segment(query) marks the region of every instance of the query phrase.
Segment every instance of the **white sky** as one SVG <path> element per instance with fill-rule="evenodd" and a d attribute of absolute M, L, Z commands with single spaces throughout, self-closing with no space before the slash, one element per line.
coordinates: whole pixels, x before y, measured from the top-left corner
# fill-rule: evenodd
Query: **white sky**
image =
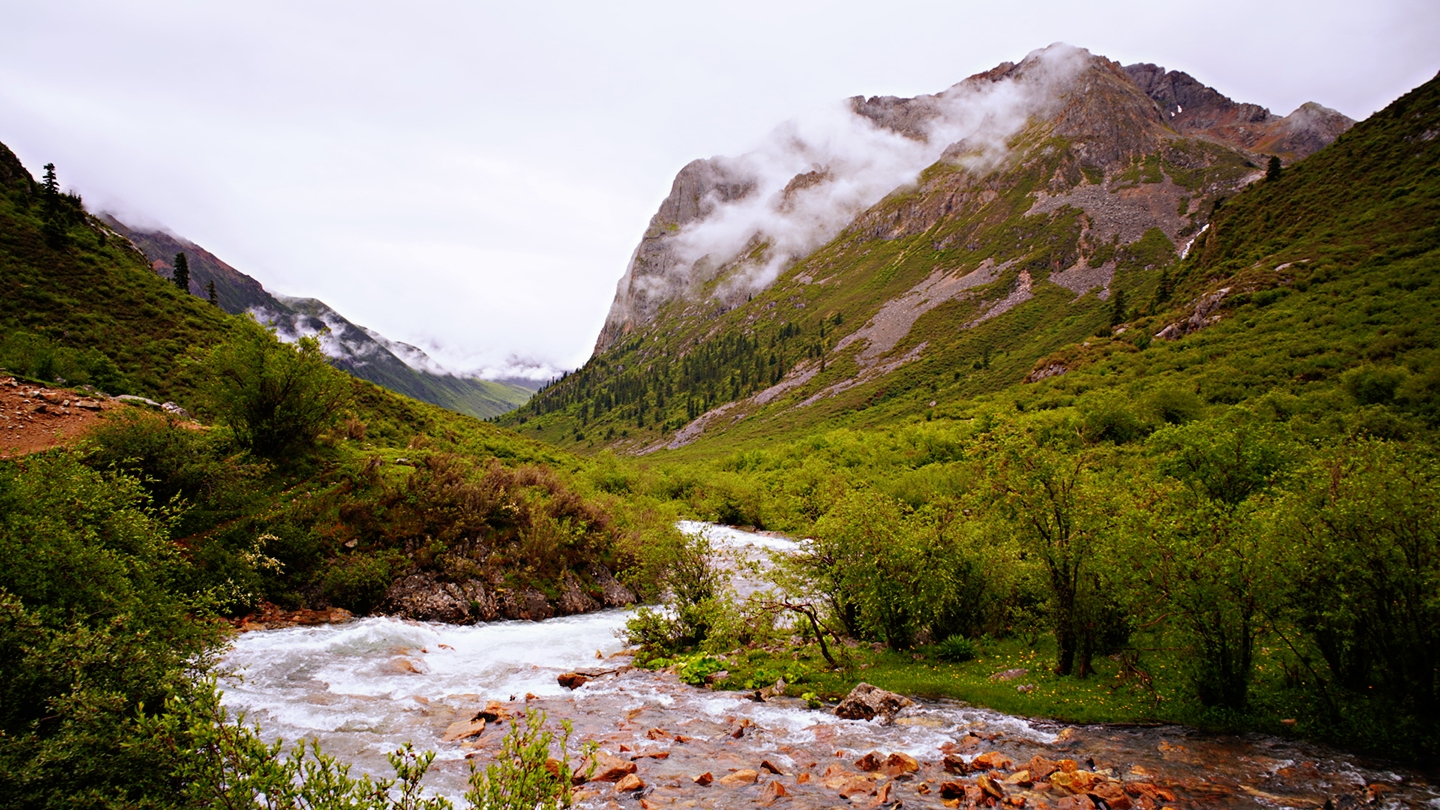
<path fill-rule="evenodd" d="M 653 3 L 398 1 L 97 2 L 0 0 L 0 137 L 34 173 L 53 160 L 64 185 L 140 224 L 160 224 L 208 249 L 278 293 L 319 297 L 356 322 L 422 347 L 454 369 L 498 369 L 511 357 L 571 368 L 587 358 L 631 252 L 679 168 L 693 158 L 745 152 L 781 121 L 848 96 L 934 93 L 967 76 L 1061 40 L 1127 64 L 1143 61 L 1183 70 L 1231 97 L 1285 114 L 1310 99 L 1362 119 L 1440 70 L 1440 3 L 1434 0 L 1142 2 L 915 2 L 657 2 Z"/>

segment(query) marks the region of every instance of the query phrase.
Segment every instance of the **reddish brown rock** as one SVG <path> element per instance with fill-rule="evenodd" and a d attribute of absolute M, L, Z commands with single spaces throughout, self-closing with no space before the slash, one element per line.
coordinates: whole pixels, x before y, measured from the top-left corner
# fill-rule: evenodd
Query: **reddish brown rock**
<path fill-rule="evenodd" d="M 736 787 L 753 784 L 757 781 L 759 775 L 757 771 L 749 769 L 741 769 L 720 778 L 717 782 L 727 787 Z"/>
<path fill-rule="evenodd" d="M 595 774 L 590 781 L 617 782 L 626 775 L 634 773 L 637 769 L 636 763 L 597 751 L 595 758 Z"/>
<path fill-rule="evenodd" d="M 969 764 L 970 770 L 1008 770 L 1013 764 L 1012 760 L 997 752 L 988 752 L 975 757 Z"/>
<path fill-rule="evenodd" d="M 976 784 L 984 793 L 995 799 L 1002 799 L 1006 795 L 1004 790 L 989 776 L 983 774 L 977 777 Z"/>
<path fill-rule="evenodd" d="M 789 791 L 779 781 L 773 780 L 765 785 L 757 801 L 758 805 L 767 807 L 772 805 L 778 799 L 787 796 Z"/>
<path fill-rule="evenodd" d="M 1055 810 L 1096 810 L 1096 804 L 1086 795 L 1082 794 L 1080 795 L 1068 796 L 1058 801 L 1054 806 Z"/>
<path fill-rule="evenodd" d="M 644 789 L 646 785 L 640 777 L 634 773 L 630 773 L 621 777 L 615 784 L 615 788 L 617 792 L 632 792 Z"/>
<path fill-rule="evenodd" d="M 479 736 L 486 729 L 486 722 L 483 718 L 474 720 L 458 721 L 450 724 L 442 737 L 442 742 L 453 742 Z"/>
<path fill-rule="evenodd" d="M 558 684 L 565 688 L 572 690 L 582 686 L 590 680 L 587 676 L 574 672 L 560 674 L 557 678 Z"/>
<path fill-rule="evenodd" d="M 877 751 L 872 751 L 862 757 L 854 763 L 861 771 L 871 772 L 875 771 L 882 767 L 885 761 L 884 755 Z"/>
<path fill-rule="evenodd" d="M 784 772 L 777 766 L 767 759 L 761 761 L 761 769 L 775 775 L 784 775 Z"/>
<path fill-rule="evenodd" d="M 512 715 L 511 711 L 500 702 L 494 700 L 487 702 L 485 707 L 476 714 L 474 719 L 480 720 L 482 719 L 492 723 L 499 724 L 504 722 L 509 719 Z"/>
<path fill-rule="evenodd" d="M 920 767 L 918 761 L 909 755 L 902 752 L 897 752 L 889 755 L 884 763 L 883 772 L 890 777 L 901 777 L 917 772 Z"/>
<path fill-rule="evenodd" d="M 692 778 L 692 782 L 700 786 L 709 786 L 714 781 L 713 774 L 709 772 L 705 772 Z"/>

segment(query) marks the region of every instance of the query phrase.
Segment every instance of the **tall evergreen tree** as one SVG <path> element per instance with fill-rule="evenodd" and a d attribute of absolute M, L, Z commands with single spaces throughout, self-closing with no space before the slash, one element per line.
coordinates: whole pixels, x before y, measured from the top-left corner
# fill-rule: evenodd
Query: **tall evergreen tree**
<path fill-rule="evenodd" d="M 1126 302 L 1123 290 L 1116 289 L 1113 294 L 1112 307 L 1110 315 L 1110 325 L 1112 329 L 1123 323 L 1126 319 Z"/>
<path fill-rule="evenodd" d="M 206 283 L 207 297 L 211 305 L 219 306 L 218 296 L 214 280 L 212 279 Z"/>
<path fill-rule="evenodd" d="M 172 280 L 176 287 L 183 292 L 189 292 L 189 288 L 190 276 L 187 256 L 183 251 L 175 255 Z"/>
<path fill-rule="evenodd" d="M 54 163 L 47 163 L 44 167 L 45 171 L 42 187 L 42 204 L 43 234 L 47 243 L 51 248 L 59 249 L 65 246 L 68 236 L 67 217 L 62 208 L 62 201 Z"/>
<path fill-rule="evenodd" d="M 1266 182 L 1272 182 L 1278 180 L 1282 172 L 1282 164 L 1280 158 L 1272 155 L 1269 159 L 1266 172 Z"/>

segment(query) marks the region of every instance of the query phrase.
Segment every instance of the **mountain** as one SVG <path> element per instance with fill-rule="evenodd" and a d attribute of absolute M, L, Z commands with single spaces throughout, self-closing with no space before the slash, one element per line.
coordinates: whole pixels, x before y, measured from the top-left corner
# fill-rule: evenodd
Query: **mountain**
<path fill-rule="evenodd" d="M 1256 105 L 1237 103 L 1185 74 L 1149 65 L 1123 66 L 1080 49 L 1057 44 L 963 81 L 938 94 L 909 98 L 854 98 L 826 119 L 785 124 L 751 154 L 696 161 L 683 168 L 629 263 L 591 360 L 507 418 L 551 440 L 578 446 L 612 445 L 634 453 L 682 447 L 708 434 L 797 429 L 905 394 L 920 411 L 937 395 L 969 396 L 1023 380 L 1045 356 L 1133 318 L 1175 286 L 1166 274 L 1188 251 L 1224 200 L 1264 177 L 1271 155 L 1291 167 L 1348 130 L 1353 121 L 1314 103 L 1281 118 Z"/>
<path fill-rule="evenodd" d="M 292 341 L 305 336 L 320 336 L 322 348 L 333 364 L 354 375 L 416 399 L 480 418 L 488 418 L 516 408 L 528 399 L 535 388 L 516 381 L 495 381 L 454 375 L 441 369 L 420 348 L 387 339 L 375 331 L 353 324 L 323 302 L 313 298 L 288 298 L 269 294 L 257 280 L 237 270 L 195 243 L 158 229 L 144 229 L 127 225 L 112 214 L 101 214 L 100 219 L 137 247 L 146 257 L 155 273 L 168 278 L 173 271 L 172 263 L 177 253 L 186 253 L 190 271 L 190 293 L 205 298 L 208 284 L 214 283 L 220 308 L 231 314 L 249 313 L 265 324 L 274 327 L 282 340 Z"/>

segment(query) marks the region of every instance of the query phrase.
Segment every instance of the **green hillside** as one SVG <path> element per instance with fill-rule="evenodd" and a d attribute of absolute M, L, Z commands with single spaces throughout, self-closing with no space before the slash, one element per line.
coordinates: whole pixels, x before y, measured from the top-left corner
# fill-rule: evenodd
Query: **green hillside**
<path fill-rule="evenodd" d="M 608 446 L 631 453 L 771 440 L 826 424 L 871 424 L 875 415 L 856 416 L 881 406 L 888 413 L 923 414 L 929 402 L 952 403 L 1018 383 L 1041 358 L 1109 327 L 1151 313 L 1157 290 L 1185 244 L 1204 228 L 1216 204 L 1260 174 L 1254 155 L 1234 146 L 1174 131 L 1161 120 L 1153 102 L 1113 64 L 1096 59 L 1087 72 L 1088 89 L 1065 96 L 1059 112 L 1033 122 L 1012 139 L 1002 165 L 980 173 L 946 158 L 923 172 L 915 186 L 897 191 L 860 216 L 838 237 L 791 267 L 774 283 L 733 308 L 690 298 L 671 302 L 657 317 L 503 419 L 543 439 L 583 450 Z M 722 273 L 704 293 L 726 283 Z"/>
<path fill-rule="evenodd" d="M 1311 737 L 1429 765 L 1440 752 L 1440 533 L 1430 515 L 1440 506 L 1440 287 L 1440 83 L 1438 78 L 1408 94 L 1309 158 L 1220 202 L 1185 260 L 1130 259 L 1129 306 L 1113 329 L 1103 302 L 1080 307 L 1042 293 L 990 323 L 992 342 L 936 366 L 920 361 L 837 397 L 826 416 L 785 418 L 762 411 L 679 449 L 646 456 L 654 490 L 684 502 L 695 516 L 816 538 L 783 585 L 792 600 L 808 600 L 838 633 L 886 643 L 890 652 L 855 657 L 867 680 L 886 688 L 968 699 L 1014 712 L 1089 721 L 1165 721 Z M 851 681 L 830 674 L 818 648 L 793 663 L 789 656 L 725 657 L 734 685 L 763 684 L 780 672 L 795 689 L 837 696 Z M 1004 667 L 1027 667 L 1036 687 L 1022 695 L 987 678 Z M 744 626 L 763 650 L 765 614 L 753 605 L 742 619 L 708 619 L 714 626 Z M 734 634 L 720 633 L 693 653 L 720 655 L 737 644 Z M 657 634 L 652 655 L 676 655 L 675 637 Z M 982 334 L 982 327 L 958 332 L 957 346 Z M 947 339 L 940 324 L 931 324 L 931 345 Z"/>

